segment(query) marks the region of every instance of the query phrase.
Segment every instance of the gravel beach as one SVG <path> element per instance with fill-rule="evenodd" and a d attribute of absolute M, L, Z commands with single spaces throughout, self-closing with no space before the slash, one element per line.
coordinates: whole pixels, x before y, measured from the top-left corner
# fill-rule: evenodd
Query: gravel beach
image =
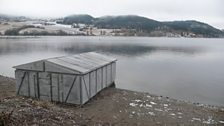
<path fill-rule="evenodd" d="M 15 79 L 1 76 L 0 77 L 0 125 L 15 125 L 19 126 L 30 125 L 34 126 L 43 125 L 49 126 L 60 125 L 89 126 L 147 126 L 152 125 L 165 126 L 193 126 L 216 125 L 220 126 L 224 125 L 224 106 L 214 106 L 197 103 L 193 103 L 174 99 L 166 97 L 153 95 L 148 93 L 135 92 L 111 87 L 102 91 L 88 102 L 88 103 L 82 106 L 58 103 L 53 103 L 25 97 L 15 96 Z"/>

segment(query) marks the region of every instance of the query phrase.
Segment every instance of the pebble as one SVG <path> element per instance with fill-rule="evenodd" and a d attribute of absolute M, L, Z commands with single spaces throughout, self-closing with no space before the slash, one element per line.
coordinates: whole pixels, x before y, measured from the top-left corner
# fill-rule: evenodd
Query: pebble
<path fill-rule="evenodd" d="M 138 104 L 133 103 L 129 103 L 130 106 L 134 107 L 138 105 Z"/>
<path fill-rule="evenodd" d="M 145 97 L 150 98 L 152 97 L 148 95 L 148 96 Z"/>
<path fill-rule="evenodd" d="M 140 104 L 139 107 L 143 107 L 143 104 Z"/>
<path fill-rule="evenodd" d="M 146 104 L 146 107 L 152 107 L 152 105 Z"/>
<path fill-rule="evenodd" d="M 118 118 L 114 115 L 113 118 L 116 119 Z"/>
<path fill-rule="evenodd" d="M 148 112 L 149 115 L 154 116 L 155 116 L 154 112 Z"/>
<path fill-rule="evenodd" d="M 155 105 L 158 103 L 152 102 L 150 102 L 150 104 Z"/>
<path fill-rule="evenodd" d="M 163 111 L 163 110 L 155 108 L 154 110 L 157 111 Z"/>
<path fill-rule="evenodd" d="M 176 114 L 172 113 L 169 115 L 176 116 L 174 115 Z"/>
<path fill-rule="evenodd" d="M 168 104 L 164 104 L 164 107 L 168 107 Z"/>
<path fill-rule="evenodd" d="M 138 99 L 135 99 L 137 100 L 133 100 L 136 101 L 138 103 L 142 101 Z"/>
<path fill-rule="evenodd" d="M 201 119 L 199 118 L 192 118 L 191 122 L 192 121 L 201 121 Z"/>

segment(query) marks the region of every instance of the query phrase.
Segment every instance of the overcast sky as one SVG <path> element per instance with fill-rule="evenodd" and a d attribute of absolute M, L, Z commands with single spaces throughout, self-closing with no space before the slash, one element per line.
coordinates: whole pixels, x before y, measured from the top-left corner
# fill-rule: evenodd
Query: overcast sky
<path fill-rule="evenodd" d="M 153 19 L 161 21 L 186 20 L 196 20 L 211 24 L 215 27 L 220 29 L 224 29 L 224 0 L 0 0 L 0 13 L 3 14 L 19 15 L 35 17 L 62 17 L 73 14 L 89 14 L 96 17 L 107 15 L 124 15 L 131 14 L 143 16 Z"/>

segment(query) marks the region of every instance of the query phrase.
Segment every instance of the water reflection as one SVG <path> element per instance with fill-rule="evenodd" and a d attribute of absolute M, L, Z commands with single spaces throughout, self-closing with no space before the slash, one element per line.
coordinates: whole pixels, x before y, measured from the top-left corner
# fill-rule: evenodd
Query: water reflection
<path fill-rule="evenodd" d="M 72 53 L 76 52 L 78 53 L 82 52 L 95 51 L 107 52 L 112 54 L 121 55 L 119 56 L 138 57 L 147 54 L 153 53 L 156 52 L 165 52 L 178 53 L 182 53 L 188 55 L 186 54 L 192 55 L 200 52 L 198 49 L 194 48 L 175 47 L 162 47 L 152 46 L 134 45 L 127 45 L 122 44 L 118 45 L 87 45 L 79 47 L 75 46 L 69 47 L 64 48 L 63 51 L 67 52 L 72 54 Z"/>
<path fill-rule="evenodd" d="M 17 40 L 13 39 L 7 39 L 7 41 L 4 41 L 0 43 L 0 55 L 5 55 L 14 53 L 18 54 L 19 53 L 38 52 L 43 51 L 62 52 L 66 53 L 71 54 L 86 52 L 93 51 L 104 52 L 119 55 L 119 56 L 138 57 L 147 54 L 158 52 L 180 53 L 183 54 L 190 55 L 194 55 L 202 51 L 201 48 L 194 47 L 166 46 L 159 46 L 143 44 L 140 42 L 136 44 L 120 43 L 113 43 L 101 42 L 101 43 L 93 41 L 91 42 L 76 42 L 72 41 L 65 43 L 64 44 L 62 39 L 61 43 L 57 43 L 59 42 L 53 43 L 40 43 L 26 42 L 30 40 L 24 39 L 25 42 L 14 42 Z"/>

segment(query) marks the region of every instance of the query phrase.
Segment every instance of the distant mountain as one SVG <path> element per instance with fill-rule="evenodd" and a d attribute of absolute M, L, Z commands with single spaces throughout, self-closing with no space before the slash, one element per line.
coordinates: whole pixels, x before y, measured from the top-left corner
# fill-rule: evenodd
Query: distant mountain
<path fill-rule="evenodd" d="M 89 15 L 85 14 L 81 15 L 73 15 L 65 17 L 63 21 L 63 24 L 67 24 L 80 23 L 93 25 L 99 28 L 117 29 L 118 28 L 135 29 L 138 33 L 139 31 L 143 32 L 147 32 L 149 33 L 154 31 L 166 33 L 170 32 L 171 33 L 190 33 L 203 36 L 204 37 L 222 37 L 224 36 L 224 32 L 211 26 L 208 24 L 196 21 L 191 20 L 185 21 L 176 21 L 162 22 L 154 20 L 144 17 L 134 15 L 114 16 L 105 16 L 97 18 L 95 18 Z"/>

